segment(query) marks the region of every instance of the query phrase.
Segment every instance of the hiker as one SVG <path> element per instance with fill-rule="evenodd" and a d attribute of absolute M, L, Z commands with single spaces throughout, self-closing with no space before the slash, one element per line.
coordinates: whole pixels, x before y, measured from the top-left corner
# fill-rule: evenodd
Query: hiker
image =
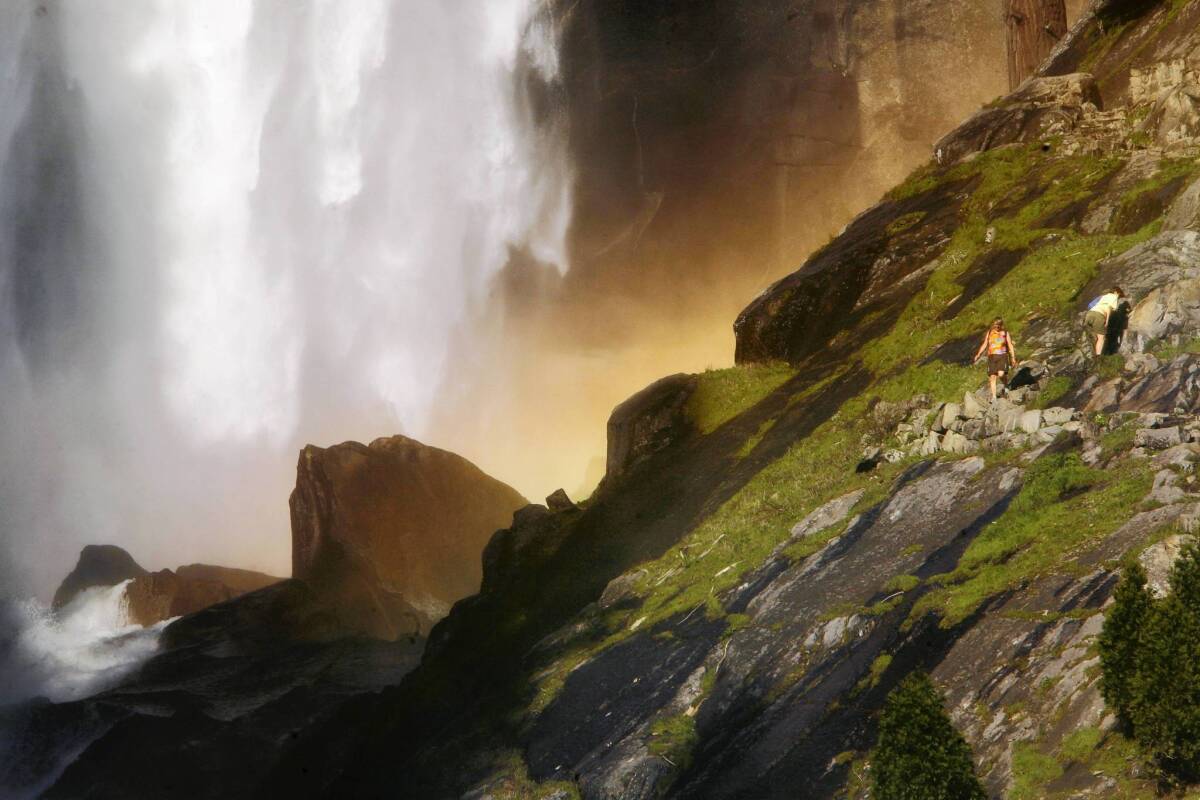
<path fill-rule="evenodd" d="M 986 351 L 988 360 L 989 385 L 993 401 L 998 398 L 998 381 L 1004 377 L 1010 365 L 1015 368 L 1017 364 L 1015 356 L 1015 345 L 1001 318 L 996 318 L 986 333 L 972 363 L 977 363 Z"/>
<path fill-rule="evenodd" d="M 1084 327 L 1090 333 L 1095 335 L 1095 356 L 1103 355 L 1113 315 L 1121 306 L 1125 297 L 1123 290 L 1118 286 L 1114 286 L 1105 293 L 1094 299 L 1089 305 L 1084 320 Z"/>

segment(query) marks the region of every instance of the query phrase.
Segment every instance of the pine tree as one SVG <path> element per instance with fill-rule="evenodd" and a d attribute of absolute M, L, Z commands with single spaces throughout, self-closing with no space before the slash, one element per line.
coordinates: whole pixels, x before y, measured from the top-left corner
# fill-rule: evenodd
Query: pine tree
<path fill-rule="evenodd" d="M 1114 602 L 1106 616 L 1099 640 L 1100 661 L 1102 669 L 1101 690 L 1106 703 L 1126 725 L 1130 723 L 1137 667 L 1138 641 L 1152 607 L 1152 599 L 1146 587 L 1147 581 L 1146 575 L 1140 564 L 1135 562 L 1124 570 L 1123 576 L 1114 594 Z"/>
<path fill-rule="evenodd" d="M 975 774 L 970 749 L 963 737 L 953 726 L 944 709 L 942 699 L 929 677 L 924 672 L 914 672 L 889 694 L 880 719 L 878 742 L 871 760 L 875 800 L 982 800 L 986 795 Z"/>
<path fill-rule="evenodd" d="M 1200 775 L 1200 545 L 1189 544 L 1183 550 L 1172 571 L 1170 596 L 1152 605 L 1139 634 L 1131 692 L 1129 718 L 1135 739 L 1154 755 L 1160 766 L 1173 775 L 1191 781 Z"/>

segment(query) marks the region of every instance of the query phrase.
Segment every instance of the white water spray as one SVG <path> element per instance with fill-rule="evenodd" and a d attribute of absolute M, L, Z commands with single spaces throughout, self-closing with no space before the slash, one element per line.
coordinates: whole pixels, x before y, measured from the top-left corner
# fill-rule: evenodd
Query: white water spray
<path fill-rule="evenodd" d="M 520 76 L 554 82 L 558 65 L 552 27 L 533 0 L 212 0 L 33 0 L 0 8 L 0 458 L 0 527 L 17 564 L 46 593 L 86 542 L 116 542 L 155 567 L 205 560 L 286 573 L 290 552 L 285 503 L 299 446 L 402 432 L 421 436 L 442 377 L 447 342 L 516 245 L 563 269 L 571 181 L 560 131 L 530 118 Z"/>
<path fill-rule="evenodd" d="M 7 631 L 0 638 L 0 706 L 39 695 L 57 702 L 81 698 L 112 685 L 156 651 L 159 634 L 170 620 L 145 628 L 131 622 L 127 614 L 126 581 L 118 586 L 93 588 L 83 591 L 56 613 L 37 601 L 6 602 L 0 612 L 8 618 Z"/>

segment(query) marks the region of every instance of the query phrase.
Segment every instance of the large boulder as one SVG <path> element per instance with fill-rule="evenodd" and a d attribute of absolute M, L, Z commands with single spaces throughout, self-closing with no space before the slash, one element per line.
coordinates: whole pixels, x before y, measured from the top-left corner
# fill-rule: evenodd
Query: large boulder
<path fill-rule="evenodd" d="M 293 545 L 293 576 L 309 584 L 330 605 L 345 630 L 386 639 L 427 631 L 433 622 L 445 615 L 453 603 L 478 591 L 481 579 L 480 555 L 493 532 L 509 525 L 514 511 L 528 503 L 516 490 L 492 478 L 461 457 L 402 436 L 378 439 L 368 446 L 353 441 L 327 448 L 308 446 L 300 453 L 296 487 L 290 498 Z"/>
<path fill-rule="evenodd" d="M 114 586 L 124 581 L 140 577 L 148 574 L 147 570 L 140 566 L 127 551 L 113 545 L 87 545 L 82 549 L 77 564 L 61 583 L 54 596 L 52 605 L 55 610 L 63 607 L 81 592 L 89 588 Z"/>
<path fill-rule="evenodd" d="M 1177 230 L 1162 233 L 1100 264 L 1097 275 L 1080 293 L 1081 307 L 1110 286 L 1119 284 L 1136 303 L 1155 289 L 1184 280 L 1200 278 L 1200 233 L 1188 230 Z"/>
<path fill-rule="evenodd" d="M 624 401 L 613 410 L 607 425 L 607 453 L 605 482 L 609 483 L 619 477 L 645 458 L 667 447 L 693 430 L 686 411 L 687 401 L 695 390 L 698 380 L 696 376 L 681 373 L 662 378 Z"/>

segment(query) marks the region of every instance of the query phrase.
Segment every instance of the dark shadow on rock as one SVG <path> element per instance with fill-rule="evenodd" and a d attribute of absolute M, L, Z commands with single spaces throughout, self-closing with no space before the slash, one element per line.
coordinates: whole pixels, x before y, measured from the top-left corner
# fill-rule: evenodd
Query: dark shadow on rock
<path fill-rule="evenodd" d="M 1131 307 L 1128 302 L 1123 302 L 1117 309 L 1110 314 L 1108 324 L 1103 352 L 1104 355 L 1111 355 L 1119 352 L 1128 324 Z"/>

